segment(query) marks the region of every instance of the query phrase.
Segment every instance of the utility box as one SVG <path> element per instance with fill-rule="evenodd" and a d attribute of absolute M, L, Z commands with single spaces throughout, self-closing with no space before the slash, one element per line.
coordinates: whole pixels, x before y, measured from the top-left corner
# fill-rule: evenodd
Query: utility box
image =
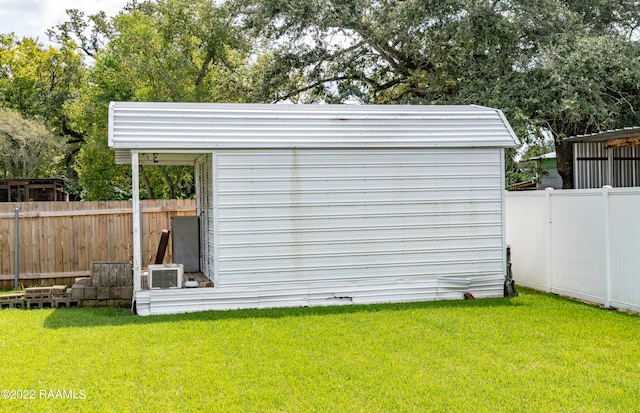
<path fill-rule="evenodd" d="M 183 264 L 185 273 L 194 272 L 200 272 L 200 241 L 199 216 L 173 216 L 171 224 L 173 262 L 179 264 Z"/>

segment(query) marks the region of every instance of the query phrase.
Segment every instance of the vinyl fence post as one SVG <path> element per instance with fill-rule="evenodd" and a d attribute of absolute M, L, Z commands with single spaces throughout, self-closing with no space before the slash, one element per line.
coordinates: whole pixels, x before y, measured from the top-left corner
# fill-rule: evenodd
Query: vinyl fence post
<path fill-rule="evenodd" d="M 612 187 L 608 185 L 602 187 L 603 207 L 603 213 L 605 237 L 605 261 L 606 265 L 605 276 L 605 284 L 604 288 L 603 307 L 610 308 L 611 272 L 611 247 L 609 206 L 609 192 Z"/>
<path fill-rule="evenodd" d="M 552 242 L 553 236 L 552 231 L 553 227 L 552 222 L 552 202 L 551 195 L 553 192 L 553 188 L 545 188 L 545 218 L 544 227 L 546 237 L 545 241 L 546 247 L 545 253 L 546 265 L 546 292 L 551 293 L 553 281 L 553 267 L 552 263 L 553 255 L 553 249 Z"/>
<path fill-rule="evenodd" d="M 19 208 L 15 208 L 14 213 L 14 266 L 15 276 L 14 285 L 14 289 L 17 290 L 19 286 Z"/>

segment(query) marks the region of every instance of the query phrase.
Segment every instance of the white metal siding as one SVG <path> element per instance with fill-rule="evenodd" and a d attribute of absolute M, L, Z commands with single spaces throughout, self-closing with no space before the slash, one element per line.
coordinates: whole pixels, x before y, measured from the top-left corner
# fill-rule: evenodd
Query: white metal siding
<path fill-rule="evenodd" d="M 518 141 L 500 110 L 473 106 L 369 105 L 274 105 L 111 102 L 110 109 L 109 145 L 116 149 L 158 150 L 163 149 L 274 148 L 392 147 L 515 147 Z"/>
<path fill-rule="evenodd" d="M 582 142 L 574 144 L 574 167 L 575 185 L 576 189 L 600 188 L 605 185 L 610 185 L 616 187 L 631 187 L 640 186 L 640 147 L 627 147 L 606 149 L 606 142 Z M 613 182 L 609 182 L 609 151 L 611 151 L 611 155 L 613 162 L 612 172 Z"/>
<path fill-rule="evenodd" d="M 608 170 L 607 153 L 604 142 L 595 142 L 591 143 L 578 143 L 574 144 L 574 164 L 575 186 L 578 189 L 593 188 L 599 188 L 608 184 Z"/>
<path fill-rule="evenodd" d="M 443 149 L 437 150 L 267 150 L 217 151 L 217 220 L 219 273 L 217 286 L 349 281 L 387 279 L 390 284 L 412 279 L 435 282 L 433 294 L 422 299 L 433 299 L 453 293 L 459 299 L 463 292 L 472 290 L 475 281 L 478 294 L 496 296 L 502 293 L 504 273 L 502 232 L 502 200 L 501 149 Z"/>
<path fill-rule="evenodd" d="M 195 166 L 195 170 L 197 189 L 197 213 L 200 217 L 201 263 L 202 272 L 206 275 L 212 278 L 213 258 L 213 237 L 211 233 L 214 219 L 213 210 L 212 163 L 212 154 L 209 153 L 202 156 L 198 159 Z"/>

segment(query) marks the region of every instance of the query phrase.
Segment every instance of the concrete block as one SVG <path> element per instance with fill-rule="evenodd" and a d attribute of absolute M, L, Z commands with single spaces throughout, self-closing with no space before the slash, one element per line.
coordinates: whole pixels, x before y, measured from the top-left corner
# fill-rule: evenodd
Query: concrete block
<path fill-rule="evenodd" d="M 56 297 L 66 297 L 67 295 L 67 286 L 65 285 L 54 285 L 51 289 L 51 296 L 55 298 Z"/>
<path fill-rule="evenodd" d="M 86 300 L 95 300 L 97 296 L 97 287 L 87 286 L 85 286 L 84 290 L 83 299 Z"/>
<path fill-rule="evenodd" d="M 84 286 L 80 287 L 79 285 L 77 288 L 75 283 L 73 288 L 72 286 L 71 293 L 71 298 L 74 300 L 82 300 L 84 297 L 84 292 L 85 288 Z"/>
<path fill-rule="evenodd" d="M 78 306 L 78 302 L 77 300 L 67 299 L 54 299 L 54 307 L 57 308 L 61 308 L 76 307 Z"/>
<path fill-rule="evenodd" d="M 128 308 L 131 307 L 131 301 L 129 300 L 115 299 L 113 300 L 107 300 L 106 303 L 107 306 L 112 307 Z"/>
<path fill-rule="evenodd" d="M 109 290 L 109 299 L 119 299 L 121 298 L 122 288 L 123 287 L 110 287 Z"/>
<path fill-rule="evenodd" d="M 131 300 L 133 297 L 133 286 L 123 286 L 122 289 L 121 297 L 122 299 Z"/>
<path fill-rule="evenodd" d="M 109 287 L 96 287 L 96 299 L 101 300 L 105 300 L 109 299 L 110 289 Z"/>

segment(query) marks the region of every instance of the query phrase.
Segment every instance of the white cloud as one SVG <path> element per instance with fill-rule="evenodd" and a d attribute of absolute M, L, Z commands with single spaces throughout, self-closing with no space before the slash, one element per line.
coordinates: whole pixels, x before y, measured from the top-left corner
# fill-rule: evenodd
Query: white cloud
<path fill-rule="evenodd" d="M 110 16 L 117 14 L 127 4 L 129 0 L 0 0 L 0 33 L 5 34 L 13 31 L 19 37 L 25 36 L 38 37 L 40 41 L 47 43 L 46 30 L 68 19 L 65 10 L 73 8 L 78 9 L 89 15 L 103 10 Z"/>

